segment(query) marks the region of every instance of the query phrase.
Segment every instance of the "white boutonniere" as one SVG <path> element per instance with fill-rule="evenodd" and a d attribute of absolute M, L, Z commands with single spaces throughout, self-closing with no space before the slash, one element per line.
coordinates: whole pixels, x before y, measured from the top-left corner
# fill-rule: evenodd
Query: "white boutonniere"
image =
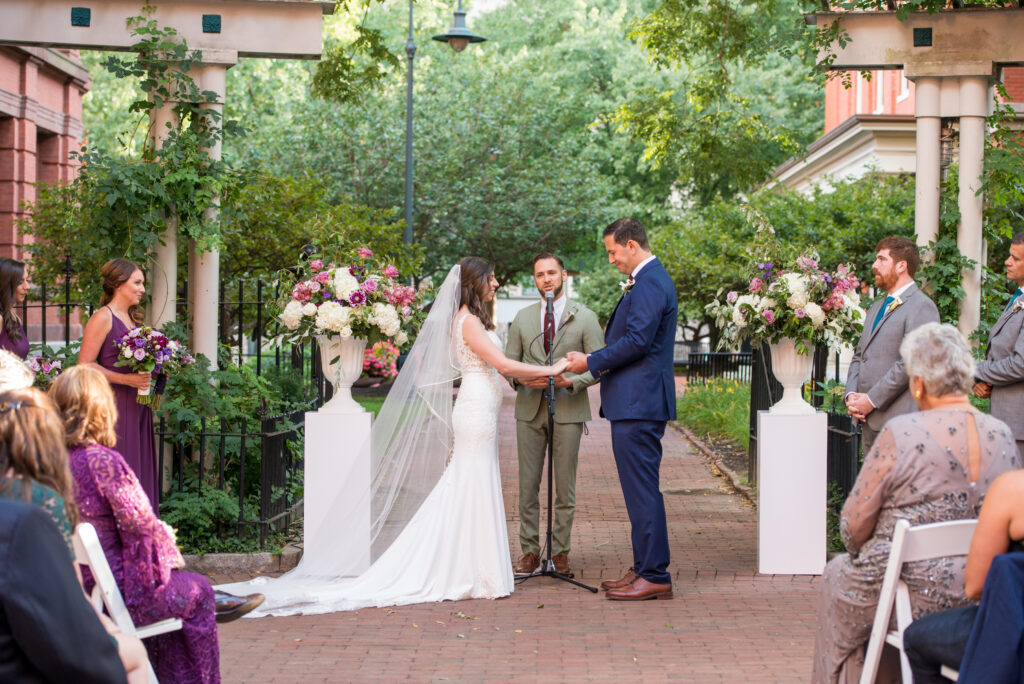
<path fill-rule="evenodd" d="M 635 280 L 632 275 L 625 281 L 620 283 L 620 287 L 622 288 L 624 292 L 628 292 L 632 288 L 635 283 Z"/>
<path fill-rule="evenodd" d="M 1024 308 L 1024 296 L 1018 297 L 1011 309 L 1011 314 L 1020 311 Z"/>
<path fill-rule="evenodd" d="M 886 310 L 886 314 L 893 312 L 897 308 L 903 303 L 899 296 L 896 296 L 892 302 L 889 305 Z"/>

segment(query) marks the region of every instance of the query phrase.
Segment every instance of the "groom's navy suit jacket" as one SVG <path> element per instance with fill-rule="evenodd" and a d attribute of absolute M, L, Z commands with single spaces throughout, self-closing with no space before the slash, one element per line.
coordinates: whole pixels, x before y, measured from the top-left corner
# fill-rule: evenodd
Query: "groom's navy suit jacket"
<path fill-rule="evenodd" d="M 677 295 L 669 274 L 659 260 L 655 259 L 646 264 L 635 277 L 633 286 L 624 293 L 608 321 L 605 335 L 606 347 L 587 356 L 591 374 L 601 382 L 601 416 L 613 421 L 628 420 L 667 421 L 676 419 L 675 387 L 673 373 L 674 345 L 677 326 Z"/>

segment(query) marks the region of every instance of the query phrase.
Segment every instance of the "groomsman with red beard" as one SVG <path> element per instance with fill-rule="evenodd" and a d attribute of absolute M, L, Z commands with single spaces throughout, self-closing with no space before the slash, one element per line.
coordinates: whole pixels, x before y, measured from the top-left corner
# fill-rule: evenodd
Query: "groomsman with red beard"
<path fill-rule="evenodd" d="M 936 305 L 916 286 L 913 277 L 920 263 L 919 249 L 913 241 L 903 237 L 891 236 L 881 240 L 876 247 L 876 258 L 872 266 L 876 285 L 888 294 L 870 306 L 865 317 L 863 331 L 849 368 L 846 385 L 845 402 L 851 415 L 861 423 L 863 454 L 867 454 L 885 423 L 892 417 L 919 410 L 908 388 L 909 380 L 900 355 L 900 346 L 906 334 L 924 323 L 940 321 Z"/>

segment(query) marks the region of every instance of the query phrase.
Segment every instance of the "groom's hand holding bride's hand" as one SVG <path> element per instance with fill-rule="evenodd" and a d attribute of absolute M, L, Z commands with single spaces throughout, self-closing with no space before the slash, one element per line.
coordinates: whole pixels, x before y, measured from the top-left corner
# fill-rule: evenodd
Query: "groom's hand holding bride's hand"
<path fill-rule="evenodd" d="M 584 373 L 588 370 L 587 355 L 581 352 L 571 351 L 566 356 L 568 363 L 566 370 L 577 375 Z"/>

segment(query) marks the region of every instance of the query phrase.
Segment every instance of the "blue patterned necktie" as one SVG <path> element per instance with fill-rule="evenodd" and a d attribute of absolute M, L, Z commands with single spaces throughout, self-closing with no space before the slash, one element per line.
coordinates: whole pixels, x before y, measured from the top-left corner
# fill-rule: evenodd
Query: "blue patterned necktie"
<path fill-rule="evenodd" d="M 887 296 L 882 306 L 878 312 L 874 321 L 872 329 L 872 333 L 875 330 L 887 311 L 890 305 L 894 301 L 894 297 L 890 296 Z"/>
<path fill-rule="evenodd" d="M 1007 306 L 1005 310 L 1008 311 L 1012 309 L 1015 303 L 1022 293 L 1021 288 L 1018 288 L 1015 292 L 1013 296 Z"/>

